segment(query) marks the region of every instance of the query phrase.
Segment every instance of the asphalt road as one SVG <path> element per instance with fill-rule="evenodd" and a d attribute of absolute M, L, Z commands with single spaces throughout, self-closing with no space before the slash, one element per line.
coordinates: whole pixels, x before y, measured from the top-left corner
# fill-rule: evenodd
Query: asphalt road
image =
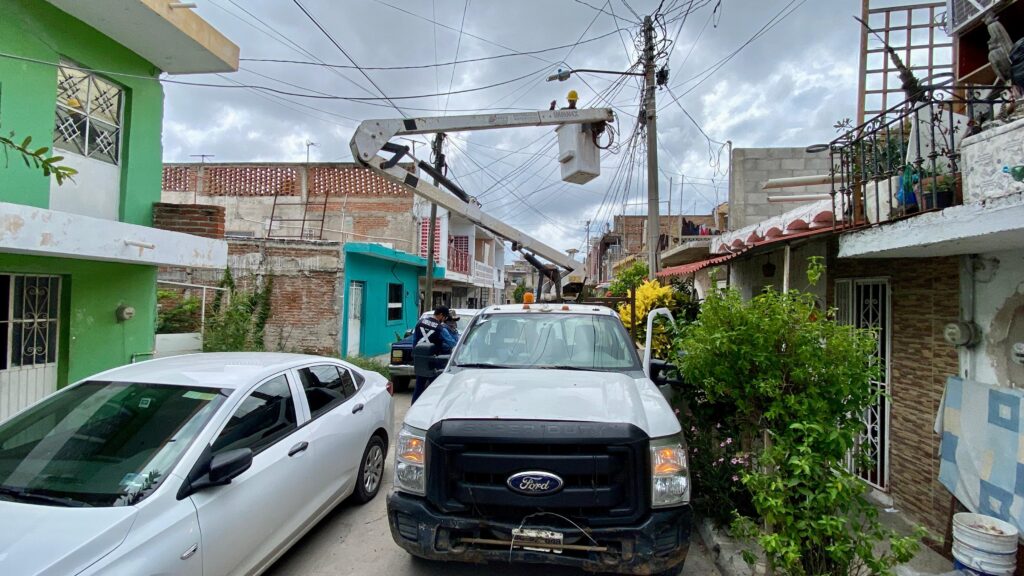
<path fill-rule="evenodd" d="M 435 563 L 414 559 L 393 542 L 386 518 L 385 496 L 391 489 L 391 453 L 389 455 L 384 484 L 378 496 L 368 504 L 361 506 L 348 502 L 342 503 L 264 574 L 271 576 L 340 576 L 346 575 L 380 576 L 474 576 L 485 573 L 489 576 L 537 575 L 539 567 L 527 565 L 493 565 L 483 566 L 452 563 Z M 692 545 L 682 576 L 718 576 L 718 572 L 698 538 Z M 410 393 L 402 393 L 395 396 L 396 430 L 399 426 L 410 404 Z M 546 576 L 584 576 L 581 571 L 545 566 L 542 573 Z"/>

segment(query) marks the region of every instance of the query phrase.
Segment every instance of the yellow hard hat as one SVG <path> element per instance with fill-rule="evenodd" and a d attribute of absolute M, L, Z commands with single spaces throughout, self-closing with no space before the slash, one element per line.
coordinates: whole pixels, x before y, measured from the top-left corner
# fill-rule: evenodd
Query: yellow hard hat
<path fill-rule="evenodd" d="M 576 91 L 574 90 L 570 90 L 568 94 L 567 99 L 570 101 L 577 101 L 578 99 L 578 95 Z"/>

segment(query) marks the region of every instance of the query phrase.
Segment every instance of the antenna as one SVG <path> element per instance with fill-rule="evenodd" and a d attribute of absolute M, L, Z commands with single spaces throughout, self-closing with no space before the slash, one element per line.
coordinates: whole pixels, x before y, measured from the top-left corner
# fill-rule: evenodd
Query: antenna
<path fill-rule="evenodd" d="M 213 158 L 216 156 L 212 154 L 192 154 L 194 155 L 190 155 L 190 157 L 195 158 L 200 158 L 200 163 L 205 164 L 207 158 Z"/>

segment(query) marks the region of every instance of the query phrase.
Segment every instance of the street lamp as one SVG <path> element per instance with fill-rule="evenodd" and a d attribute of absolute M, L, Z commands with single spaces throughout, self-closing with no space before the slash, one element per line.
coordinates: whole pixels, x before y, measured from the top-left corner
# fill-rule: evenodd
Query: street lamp
<path fill-rule="evenodd" d="M 557 73 L 548 77 L 547 81 L 567 81 L 573 73 L 578 73 L 582 72 L 600 74 L 624 75 L 637 76 L 643 76 L 646 74 L 639 72 L 630 72 L 628 71 L 622 72 L 610 70 L 592 69 L 573 69 L 565 70 L 559 69 Z"/>

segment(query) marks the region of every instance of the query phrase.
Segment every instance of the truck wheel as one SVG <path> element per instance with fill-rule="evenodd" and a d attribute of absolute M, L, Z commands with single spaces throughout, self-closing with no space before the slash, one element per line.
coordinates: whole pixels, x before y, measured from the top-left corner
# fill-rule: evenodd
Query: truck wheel
<path fill-rule="evenodd" d="M 393 377 L 392 381 L 395 393 L 402 393 L 407 392 L 410 386 L 411 378 L 407 377 Z"/>
<path fill-rule="evenodd" d="M 386 450 L 385 444 L 380 436 L 374 435 L 368 443 L 361 460 L 353 497 L 358 503 L 363 504 L 368 502 L 374 498 L 380 489 L 383 479 Z"/>

